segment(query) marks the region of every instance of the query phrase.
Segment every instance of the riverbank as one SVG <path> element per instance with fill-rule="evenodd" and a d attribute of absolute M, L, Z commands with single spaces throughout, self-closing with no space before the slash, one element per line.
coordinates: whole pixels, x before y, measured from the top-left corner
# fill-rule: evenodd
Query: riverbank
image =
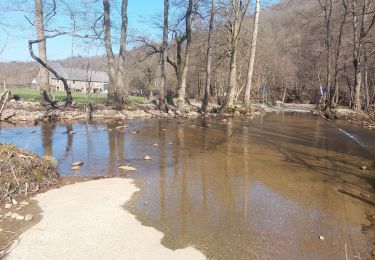
<path fill-rule="evenodd" d="M 156 105 L 152 103 L 134 104 L 127 106 L 120 110 L 109 107 L 103 104 L 99 104 L 93 105 L 89 112 L 83 105 L 78 105 L 68 108 L 61 107 L 58 109 L 48 110 L 36 102 L 10 100 L 7 104 L 6 109 L 2 112 L 1 120 L 13 123 L 28 122 L 51 121 L 88 120 L 88 119 L 97 120 L 116 120 L 158 118 L 198 118 L 204 116 L 198 112 L 202 102 L 194 100 L 189 100 L 186 105 L 185 111 L 182 112 L 171 106 L 168 112 L 160 111 Z M 347 108 L 338 108 L 331 111 L 328 115 L 317 111 L 315 104 L 307 104 L 285 103 L 278 102 L 273 106 L 257 103 L 252 105 L 253 111 L 245 115 L 239 106 L 224 112 L 219 112 L 219 106 L 212 104 L 210 106 L 210 112 L 203 117 L 222 117 L 245 116 L 251 118 L 267 113 L 311 113 L 324 116 L 327 120 L 339 120 L 344 121 L 370 129 L 375 129 L 375 115 L 374 108 L 370 107 L 368 111 L 363 111 L 357 112 Z"/>
<path fill-rule="evenodd" d="M 34 211 L 41 212 L 35 220 L 34 226 L 22 234 L 8 250 L 8 259 L 39 259 L 43 258 L 52 259 L 104 259 L 110 257 L 114 259 L 205 259 L 204 255 L 192 247 L 173 251 L 162 246 L 160 242 L 163 237 L 162 233 L 150 227 L 143 226 L 133 215 L 126 211 L 123 207 L 137 189 L 130 179 L 118 178 L 112 178 L 78 183 L 53 190 L 40 194 L 33 198 Z"/>

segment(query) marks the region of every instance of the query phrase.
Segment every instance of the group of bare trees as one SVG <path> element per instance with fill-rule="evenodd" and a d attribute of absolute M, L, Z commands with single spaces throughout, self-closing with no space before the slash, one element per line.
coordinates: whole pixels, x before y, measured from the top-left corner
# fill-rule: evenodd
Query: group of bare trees
<path fill-rule="evenodd" d="M 324 100 L 324 108 L 334 108 L 339 102 L 340 79 L 345 77 L 350 90 L 350 104 L 356 110 L 360 110 L 364 107 L 369 106 L 373 99 L 370 95 L 369 85 L 370 85 L 368 61 L 368 57 L 373 53 L 373 42 L 371 39 L 371 33 L 374 34 L 373 29 L 375 22 L 375 5 L 373 1 L 363 0 L 343 0 L 339 1 L 325 0 L 319 0 L 319 6 L 323 14 L 322 19 L 324 31 L 324 54 L 325 62 L 324 66 L 325 74 L 325 90 L 320 100 Z"/>
<path fill-rule="evenodd" d="M 137 37 L 138 41 L 146 51 L 146 58 L 154 54 L 161 53 L 161 87 L 160 92 L 162 101 L 166 93 L 166 64 L 169 63 L 175 72 L 177 84 L 175 94 L 177 98 L 177 106 L 181 111 L 184 108 L 186 96 L 188 71 L 191 64 L 190 58 L 193 51 L 193 35 L 204 29 L 194 25 L 196 23 L 205 22 L 205 13 L 209 13 L 209 22 L 207 34 L 200 34 L 200 36 L 207 36 L 207 49 L 205 58 L 203 62 L 206 63 L 204 95 L 201 110 L 205 114 L 207 111 L 208 103 L 213 93 L 212 86 L 212 67 L 214 32 L 219 27 L 224 28 L 230 33 L 229 48 L 225 51 L 230 57 L 228 79 L 228 87 L 223 98 L 223 107 L 233 107 L 239 92 L 243 89 L 238 88 L 238 71 L 237 69 L 239 46 L 244 20 L 250 16 L 250 12 L 251 0 L 241 1 L 243 0 L 211 1 L 188 0 L 186 1 L 176 1 L 175 6 L 186 9 L 182 17 L 178 17 L 171 26 L 169 20 L 169 10 L 170 6 L 169 1 L 164 1 L 163 41 L 160 48 L 143 37 Z M 250 107 L 250 94 L 252 74 L 255 58 L 260 5 L 260 0 L 256 0 L 254 26 L 251 43 L 251 53 L 248 59 L 248 83 L 246 87 L 247 94 L 246 97 L 248 108 Z M 174 39 L 168 47 L 168 36 L 170 31 Z M 185 22 L 184 29 L 180 28 L 181 21 Z M 198 44 L 202 39 L 195 37 L 194 39 Z M 215 16 L 218 16 L 217 23 L 215 23 Z M 175 56 L 174 60 L 170 56 Z M 240 57 L 242 61 L 245 57 Z"/>
<path fill-rule="evenodd" d="M 248 110 L 253 102 L 264 101 L 264 93 L 271 101 L 279 100 L 283 102 L 306 102 L 315 103 L 323 109 L 330 109 L 342 105 L 349 105 L 357 111 L 374 103 L 375 65 L 375 2 L 368 0 L 299 0 L 290 0 L 269 4 L 256 0 L 164 0 L 163 13 L 154 29 L 162 28 L 161 38 L 139 34 L 130 35 L 135 44 L 127 51 L 128 27 L 128 0 L 86 0 L 73 3 L 62 0 L 21 0 L 32 1 L 35 7 L 34 19 L 27 19 L 36 29 L 36 40 L 29 41 L 30 55 L 41 64 L 41 95 L 43 103 L 50 103 L 49 72 L 64 82 L 64 78 L 49 66 L 46 49 L 48 39 L 65 35 L 88 41 L 95 41 L 104 47 L 106 58 L 105 66 L 109 76 L 108 104 L 121 106 L 128 101 L 128 93 L 136 77 L 147 90 L 147 95 L 158 91 L 160 109 L 166 109 L 166 102 L 176 106 L 180 111 L 184 109 L 186 98 L 202 99 L 201 113 L 207 113 L 209 102 L 218 102 L 222 108 L 242 105 Z M 65 6 L 68 19 L 72 20 L 72 28 L 62 28 L 51 25 L 51 17 L 62 12 L 61 6 Z M 66 84 L 67 105 L 71 104 L 71 90 Z M 33 43 L 38 45 L 39 55 L 33 53 Z M 114 46 L 119 46 L 118 54 L 113 51 Z M 113 10 L 121 10 L 117 17 Z"/>

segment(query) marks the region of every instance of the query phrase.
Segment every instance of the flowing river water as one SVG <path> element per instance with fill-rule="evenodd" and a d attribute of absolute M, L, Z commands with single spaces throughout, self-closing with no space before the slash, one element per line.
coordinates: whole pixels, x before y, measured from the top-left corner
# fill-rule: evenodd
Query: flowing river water
<path fill-rule="evenodd" d="M 132 213 L 145 225 L 154 227 L 165 234 L 161 244 L 172 249 L 194 246 L 211 259 L 368 259 L 375 243 L 375 132 L 341 123 L 334 124 L 311 115 L 297 114 L 268 114 L 252 121 L 244 118 L 228 119 L 226 123 L 216 119 L 200 120 L 133 120 L 124 123 L 129 127 L 124 132 L 115 128 L 125 122 L 99 122 L 43 123 L 36 125 L 13 125 L 4 123 L 0 125 L 0 142 L 13 143 L 19 146 L 56 159 L 61 176 L 120 176 L 118 165 L 132 164 L 138 170 L 129 174 L 140 189 L 124 207 Z M 79 171 L 70 171 L 70 164 L 80 160 L 85 163 Z M 142 158 L 148 154 L 152 159 L 148 162 Z M 360 170 L 361 166 L 367 166 L 367 170 Z"/>

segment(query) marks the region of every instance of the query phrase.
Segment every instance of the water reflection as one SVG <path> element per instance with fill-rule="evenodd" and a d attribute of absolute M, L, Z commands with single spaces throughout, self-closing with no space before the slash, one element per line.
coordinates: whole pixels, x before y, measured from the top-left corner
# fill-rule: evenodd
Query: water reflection
<path fill-rule="evenodd" d="M 0 141 L 13 142 L 23 148 L 28 141 L 19 136 L 31 135 L 28 149 L 56 158 L 61 175 L 118 175 L 118 165 L 130 163 L 139 170 L 131 175 L 141 189 L 128 205 L 128 209 L 143 223 L 157 228 L 166 234 L 161 243 L 173 249 L 194 245 L 212 259 L 306 259 L 342 259 L 345 243 L 350 255 L 360 252 L 363 257 L 369 251 L 374 235 L 372 228 L 365 233 L 361 232 L 362 225 L 369 225 L 369 216 L 375 213 L 371 199 L 360 199 L 362 194 L 374 195 L 374 180 L 372 168 L 374 161 L 372 146 L 362 147 L 339 132 L 336 126 L 320 119 L 294 114 L 281 114 L 258 119 L 253 121 L 244 119 L 236 120 L 230 119 L 225 123 L 211 119 L 191 121 L 158 120 L 134 121 L 127 122 L 128 128 L 124 130 L 115 129 L 122 122 L 59 124 L 45 124 L 35 127 L 11 128 L 1 129 Z M 80 171 L 70 171 L 70 163 L 80 160 L 86 162 Z M 375 142 L 373 133 L 366 132 L 363 143 Z M 364 164 L 370 167 L 366 173 L 358 168 Z M 316 238 L 323 233 L 327 240 L 323 243 Z M 152 161 L 144 161 L 144 155 L 151 155 Z M 66 133 L 74 130 L 76 134 L 72 135 Z"/>

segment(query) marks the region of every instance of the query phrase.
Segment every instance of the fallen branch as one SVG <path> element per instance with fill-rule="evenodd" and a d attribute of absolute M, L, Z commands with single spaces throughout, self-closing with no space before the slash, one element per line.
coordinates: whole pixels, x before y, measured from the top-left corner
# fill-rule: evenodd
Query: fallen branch
<path fill-rule="evenodd" d="M 5 107 L 5 106 L 9 99 L 10 91 L 6 91 L 1 95 L 0 100 L 1 107 L 0 110 L 0 119 L 2 114 L 2 113 Z"/>
<path fill-rule="evenodd" d="M 52 73 L 55 77 L 63 82 L 64 88 L 66 92 L 67 96 L 65 104 L 67 106 L 71 106 L 73 101 L 71 90 L 68 84 L 66 79 L 64 77 L 57 73 L 57 71 L 55 70 L 50 66 L 34 54 L 33 49 L 33 44 L 34 44 L 45 41 L 49 38 L 53 38 L 59 36 L 59 35 L 63 35 L 66 33 L 59 33 L 50 36 L 46 36 L 42 39 L 34 40 L 30 40 L 28 41 L 30 56 L 35 60 L 42 66 Z"/>

